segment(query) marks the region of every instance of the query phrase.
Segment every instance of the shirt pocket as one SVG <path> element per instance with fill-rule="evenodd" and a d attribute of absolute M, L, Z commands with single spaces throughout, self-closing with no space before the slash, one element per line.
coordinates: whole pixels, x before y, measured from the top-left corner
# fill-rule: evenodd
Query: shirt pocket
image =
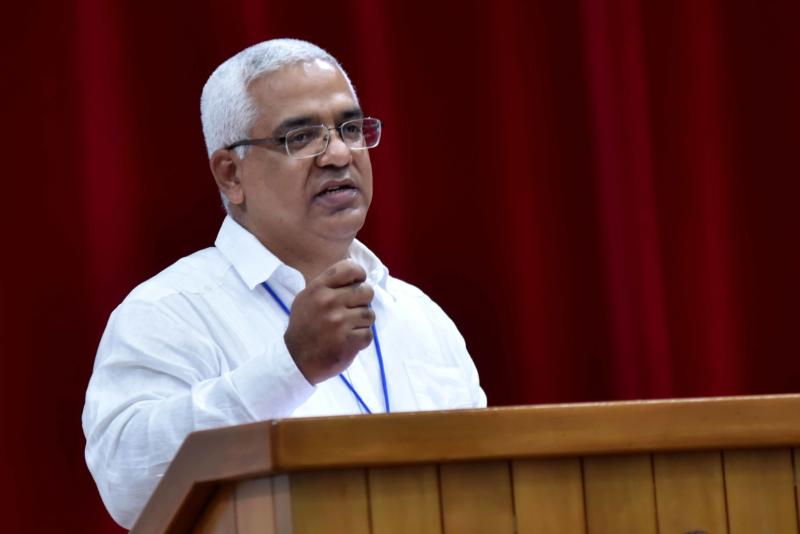
<path fill-rule="evenodd" d="M 413 359 L 406 359 L 404 362 L 412 390 L 420 410 L 441 410 L 473 407 L 472 397 L 465 374 L 459 366 L 450 366 Z"/>

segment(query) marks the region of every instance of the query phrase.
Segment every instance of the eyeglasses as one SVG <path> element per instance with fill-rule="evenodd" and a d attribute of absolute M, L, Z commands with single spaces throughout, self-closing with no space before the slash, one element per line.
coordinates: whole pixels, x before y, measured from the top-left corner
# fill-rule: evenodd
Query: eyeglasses
<path fill-rule="evenodd" d="M 323 125 L 302 127 L 288 131 L 284 136 L 267 138 L 249 139 L 238 141 L 225 147 L 228 151 L 240 146 L 257 145 L 284 145 L 287 154 L 294 159 L 302 159 L 314 157 L 324 153 L 328 147 L 332 130 L 336 130 L 344 143 L 352 150 L 364 150 L 376 147 L 379 143 L 381 135 L 382 121 L 369 117 L 350 120 L 333 127 L 328 127 Z"/>

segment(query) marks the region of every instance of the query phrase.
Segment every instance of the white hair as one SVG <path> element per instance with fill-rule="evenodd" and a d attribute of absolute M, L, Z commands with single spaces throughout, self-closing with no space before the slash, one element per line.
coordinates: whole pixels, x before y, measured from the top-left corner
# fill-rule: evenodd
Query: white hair
<path fill-rule="evenodd" d="M 336 59 L 325 50 L 311 43 L 295 39 L 275 39 L 259 43 L 243 50 L 219 65 L 207 80 L 202 92 L 200 104 L 202 127 L 209 158 L 214 151 L 246 138 L 257 116 L 257 110 L 248 92 L 248 85 L 259 77 L 294 63 L 321 60 L 328 62 L 337 67 L 343 75 L 355 97 L 355 92 L 348 76 Z M 242 151 L 238 154 L 243 157 L 246 151 Z"/>
<path fill-rule="evenodd" d="M 248 137 L 250 129 L 257 118 L 257 109 L 248 92 L 249 84 L 259 77 L 294 63 L 321 60 L 328 62 L 340 70 L 357 101 L 355 90 L 346 72 L 335 58 L 326 51 L 318 46 L 303 40 L 283 38 L 265 41 L 246 48 L 219 65 L 209 77 L 202 91 L 200 105 L 202 127 L 209 158 L 217 150 Z M 248 146 L 240 146 L 235 149 L 239 157 L 243 158 L 247 154 Z M 229 212 L 229 203 L 225 195 L 220 192 L 225 209 Z"/>

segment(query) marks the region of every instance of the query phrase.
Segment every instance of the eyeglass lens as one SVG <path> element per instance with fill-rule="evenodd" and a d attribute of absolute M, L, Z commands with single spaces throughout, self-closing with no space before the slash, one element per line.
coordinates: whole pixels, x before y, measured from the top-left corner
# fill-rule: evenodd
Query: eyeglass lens
<path fill-rule="evenodd" d="M 286 134 L 286 147 L 289 155 L 295 158 L 304 158 L 319 155 L 326 150 L 330 133 L 328 128 L 324 126 L 311 126 L 292 130 Z M 341 134 L 342 139 L 349 148 L 358 150 L 376 147 L 380 139 L 381 128 L 380 120 L 368 118 L 351 120 L 341 124 L 337 129 Z"/>

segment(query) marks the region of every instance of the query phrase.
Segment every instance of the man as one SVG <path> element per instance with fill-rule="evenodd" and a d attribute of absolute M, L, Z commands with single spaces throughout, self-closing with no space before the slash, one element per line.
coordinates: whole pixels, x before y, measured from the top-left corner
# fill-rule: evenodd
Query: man
<path fill-rule="evenodd" d="M 260 43 L 228 59 L 208 79 L 201 98 L 201 114 L 211 169 L 228 212 L 214 246 L 190 255 L 136 288 L 112 314 L 98 350 L 83 415 L 87 462 L 109 511 L 122 526 L 131 527 L 184 438 L 192 431 L 282 417 L 477 407 L 485 406 L 486 399 L 462 337 L 444 312 L 419 290 L 388 275 L 387 269 L 355 236 L 363 224 L 372 198 L 372 172 L 368 150 L 379 143 L 381 122 L 363 114 L 350 81 L 335 58 L 308 42 L 283 39 Z"/>

